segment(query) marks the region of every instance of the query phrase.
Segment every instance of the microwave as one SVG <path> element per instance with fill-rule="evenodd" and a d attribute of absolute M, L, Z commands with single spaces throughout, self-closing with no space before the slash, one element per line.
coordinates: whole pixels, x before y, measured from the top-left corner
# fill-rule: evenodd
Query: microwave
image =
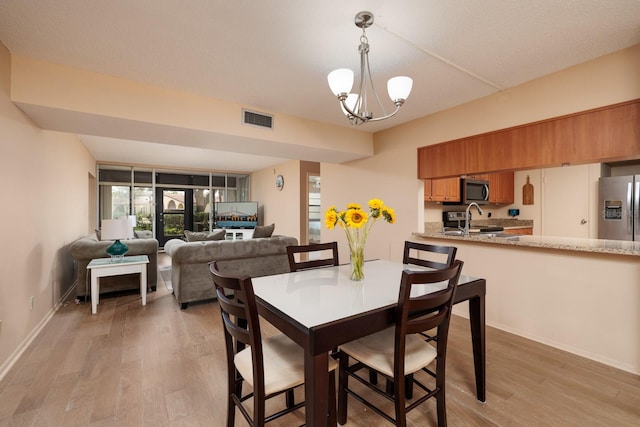
<path fill-rule="evenodd" d="M 444 203 L 447 204 L 460 204 L 467 205 L 470 203 L 474 202 L 480 205 L 484 205 L 489 204 L 489 181 L 476 179 L 462 178 L 460 181 L 460 202 Z"/>

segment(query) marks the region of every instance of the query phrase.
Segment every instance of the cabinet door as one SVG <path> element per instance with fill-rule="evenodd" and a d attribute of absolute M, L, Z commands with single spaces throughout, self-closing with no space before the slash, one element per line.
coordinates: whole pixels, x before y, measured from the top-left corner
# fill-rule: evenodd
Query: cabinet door
<path fill-rule="evenodd" d="M 490 203 L 505 204 L 510 204 L 514 203 L 514 172 L 508 172 L 496 173 L 487 175 L 489 181 L 490 191 Z"/>
<path fill-rule="evenodd" d="M 432 180 L 424 180 L 424 200 L 427 201 L 432 201 Z"/>
<path fill-rule="evenodd" d="M 437 179 L 431 180 L 431 193 L 432 201 L 442 201 L 451 202 L 460 201 L 460 178 L 447 178 L 445 179 Z"/>

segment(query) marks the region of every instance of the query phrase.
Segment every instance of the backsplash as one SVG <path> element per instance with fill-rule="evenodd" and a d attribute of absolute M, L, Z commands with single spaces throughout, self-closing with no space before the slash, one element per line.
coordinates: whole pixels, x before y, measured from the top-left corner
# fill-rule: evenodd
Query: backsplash
<path fill-rule="evenodd" d="M 533 227 L 533 220 L 505 219 L 494 218 L 490 219 L 484 219 L 478 220 L 472 219 L 470 226 L 470 228 L 487 227 L 491 226 L 498 227 Z M 443 221 L 437 222 L 424 222 L 424 233 L 432 233 L 442 231 L 443 227 Z M 463 227 L 465 223 L 461 223 L 461 227 Z"/>

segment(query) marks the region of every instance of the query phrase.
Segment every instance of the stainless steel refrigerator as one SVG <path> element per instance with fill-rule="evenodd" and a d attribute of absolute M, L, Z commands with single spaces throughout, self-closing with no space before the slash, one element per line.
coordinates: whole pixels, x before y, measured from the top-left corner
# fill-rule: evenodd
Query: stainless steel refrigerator
<path fill-rule="evenodd" d="M 599 207 L 600 213 L 598 227 L 598 238 L 603 239 L 640 241 L 640 175 L 633 176 L 603 177 L 599 179 Z"/>

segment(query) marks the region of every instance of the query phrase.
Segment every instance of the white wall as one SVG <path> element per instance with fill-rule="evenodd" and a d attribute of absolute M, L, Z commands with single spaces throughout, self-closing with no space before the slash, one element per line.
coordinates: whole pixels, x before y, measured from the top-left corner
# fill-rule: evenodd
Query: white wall
<path fill-rule="evenodd" d="M 95 161 L 77 139 L 71 135 L 40 130 L 10 101 L 10 78 L 11 60 L 9 51 L 0 43 L 0 132 L 2 136 L 2 154 L 0 158 L 0 180 L 3 184 L 2 208 L 0 212 L 3 245 L 0 245 L 0 318 L 2 325 L 0 332 L 0 379 L 15 358 L 53 312 L 63 296 L 71 287 L 74 272 L 73 264 L 67 248 L 72 241 L 88 231 L 88 176 L 95 171 Z M 31 296 L 34 302 L 31 310 Z"/>
<path fill-rule="evenodd" d="M 258 201 L 262 216 L 260 222 L 265 225 L 275 223 L 274 234 L 292 236 L 300 240 L 300 227 L 301 223 L 300 210 L 300 187 L 303 183 L 299 181 L 300 169 L 300 161 L 288 161 L 267 169 L 255 172 L 251 176 L 251 200 Z M 284 179 L 284 187 L 279 191 L 275 184 L 277 175 L 282 175 Z"/>

